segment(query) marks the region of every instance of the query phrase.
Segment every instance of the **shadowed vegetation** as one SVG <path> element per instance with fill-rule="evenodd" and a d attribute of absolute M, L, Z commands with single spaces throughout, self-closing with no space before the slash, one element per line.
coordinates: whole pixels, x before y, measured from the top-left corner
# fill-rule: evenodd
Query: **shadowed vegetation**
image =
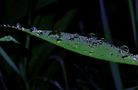
<path fill-rule="evenodd" d="M 0 4 L 1 9 L 0 24 L 0 63 L 0 90 L 5 90 L 15 89 L 22 90 L 77 90 L 120 90 L 133 90 L 137 89 L 137 83 L 138 85 L 137 76 L 137 66 L 138 62 L 137 47 L 137 15 L 138 11 L 137 4 L 137 0 L 121 0 L 123 1 L 115 0 L 95 0 L 91 2 L 89 0 L 85 1 L 69 0 L 65 1 L 59 0 L 17 0 L 9 1 L 11 0 L 6 0 Z"/>

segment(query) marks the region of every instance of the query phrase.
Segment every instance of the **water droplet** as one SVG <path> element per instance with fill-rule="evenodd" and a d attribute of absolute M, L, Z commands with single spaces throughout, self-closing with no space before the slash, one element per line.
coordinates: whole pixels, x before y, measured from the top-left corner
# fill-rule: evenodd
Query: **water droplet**
<path fill-rule="evenodd" d="M 137 54 L 135 55 L 131 54 L 130 56 L 134 61 L 138 61 L 138 55 Z"/>
<path fill-rule="evenodd" d="M 35 31 L 31 31 L 34 33 L 39 36 L 39 35 L 43 35 L 43 31 L 39 30 Z"/>
<path fill-rule="evenodd" d="M 124 45 L 122 45 L 119 50 L 119 51 L 122 56 L 122 58 L 124 58 L 128 57 L 129 53 L 129 49 L 128 46 Z"/>
<path fill-rule="evenodd" d="M 104 41 L 106 39 L 102 38 L 100 39 Z"/>
<path fill-rule="evenodd" d="M 12 27 L 9 25 L 7 25 L 7 27 Z"/>
<path fill-rule="evenodd" d="M 31 27 L 30 30 L 33 31 L 37 31 L 37 28 L 35 27 Z"/>
<path fill-rule="evenodd" d="M 48 36 L 55 35 L 56 35 L 56 32 L 52 31 L 50 32 L 49 32 Z"/>
<path fill-rule="evenodd" d="M 123 45 L 119 48 L 121 49 L 128 53 L 129 51 L 129 50 L 128 46 L 124 45 Z"/>
<path fill-rule="evenodd" d="M 15 26 L 11 26 L 11 28 L 17 28 Z"/>
<path fill-rule="evenodd" d="M 63 40 L 60 38 L 59 38 L 55 41 L 58 43 L 59 43 Z"/>
<path fill-rule="evenodd" d="M 80 35 L 76 33 L 75 35 L 74 33 L 74 38 L 78 38 L 79 36 Z"/>
<path fill-rule="evenodd" d="M 5 23 L 4 25 L 3 23 L 3 27 L 6 27 Z"/>
<path fill-rule="evenodd" d="M 40 30 L 38 31 L 39 35 L 43 35 L 43 31 Z"/>
<path fill-rule="evenodd" d="M 53 31 L 49 33 L 48 36 L 52 35 L 56 35 L 60 36 L 62 34 L 58 31 Z"/>
<path fill-rule="evenodd" d="M 91 38 L 96 37 L 96 34 L 94 33 L 90 33 L 88 36 L 88 38 Z"/>
<path fill-rule="evenodd" d="M 21 29 L 23 32 L 25 30 L 23 26 Z"/>
<path fill-rule="evenodd" d="M 60 32 L 54 31 L 50 32 L 49 32 L 48 36 L 52 38 L 57 39 L 61 37 L 61 36 Z"/>
<path fill-rule="evenodd" d="M 17 29 L 21 29 L 21 24 L 19 23 L 17 23 L 16 26 Z"/>

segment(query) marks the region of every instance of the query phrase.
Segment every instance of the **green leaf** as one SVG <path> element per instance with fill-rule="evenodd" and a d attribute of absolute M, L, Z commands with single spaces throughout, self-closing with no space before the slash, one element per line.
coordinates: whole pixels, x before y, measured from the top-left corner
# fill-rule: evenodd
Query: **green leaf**
<path fill-rule="evenodd" d="M 103 39 L 99 40 L 95 37 L 91 37 L 83 36 L 77 34 L 73 34 L 61 32 L 59 35 L 59 33 L 57 34 L 51 32 L 53 31 L 43 30 L 39 30 L 31 31 L 28 29 L 19 30 L 15 28 L 16 29 L 11 29 L 13 33 L 14 32 L 19 31 L 35 37 L 39 39 L 41 39 L 48 42 L 61 47 L 70 51 L 83 55 L 94 58 L 98 58 L 96 59 L 101 60 L 113 62 L 127 64 L 134 65 L 138 65 L 138 56 L 132 54 L 125 49 L 127 49 L 125 45 L 125 48 L 124 46 L 119 48 L 115 46 L 112 44 L 106 42 Z M 10 27 L 1 27 L 0 30 L 2 30 L 4 28 L 9 28 L 10 30 Z"/>
<path fill-rule="evenodd" d="M 6 42 L 13 41 L 15 43 L 19 43 L 17 40 L 10 35 L 6 35 L 8 36 L 5 36 L 1 38 L 0 37 L 0 41 L 5 41 Z"/>

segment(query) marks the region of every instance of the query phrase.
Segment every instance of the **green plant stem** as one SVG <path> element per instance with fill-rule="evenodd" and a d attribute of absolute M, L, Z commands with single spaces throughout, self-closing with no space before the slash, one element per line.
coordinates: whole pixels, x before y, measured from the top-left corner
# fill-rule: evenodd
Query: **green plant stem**
<path fill-rule="evenodd" d="M 111 42 L 112 42 L 112 39 L 110 31 L 107 17 L 104 5 L 103 0 L 100 0 L 99 2 L 100 6 L 101 16 L 103 27 L 104 31 L 104 35 L 105 39 L 106 39 Z M 119 69 L 118 64 L 114 63 L 109 63 L 112 73 L 112 76 L 115 84 L 116 90 L 123 90 L 123 88 L 121 78 L 119 71 Z"/>
<path fill-rule="evenodd" d="M 60 63 L 62 69 L 65 82 L 65 90 L 69 90 L 68 81 L 66 73 L 65 65 L 63 60 L 58 56 L 55 55 L 55 56 L 50 57 L 56 60 L 56 61 Z"/>
<path fill-rule="evenodd" d="M 123 90 L 123 87 L 120 74 L 119 68 L 118 64 L 114 63 L 110 63 L 110 65 L 112 73 L 113 78 L 116 88 L 116 90 Z"/>
<path fill-rule="evenodd" d="M 135 47 L 136 49 L 138 44 L 137 35 L 136 22 L 134 12 L 132 1 L 133 0 L 128 0 L 129 7 L 131 18 L 132 27 L 133 33 L 133 35 Z"/>

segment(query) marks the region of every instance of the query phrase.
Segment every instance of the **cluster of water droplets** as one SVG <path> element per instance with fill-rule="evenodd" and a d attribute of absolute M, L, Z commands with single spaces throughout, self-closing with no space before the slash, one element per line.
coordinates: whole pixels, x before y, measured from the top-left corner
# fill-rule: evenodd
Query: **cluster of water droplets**
<path fill-rule="evenodd" d="M 35 27 L 32 27 L 31 26 L 30 31 L 38 36 L 43 35 L 45 33 L 41 30 L 39 30 Z"/>
<path fill-rule="evenodd" d="M 108 49 L 109 53 L 109 55 L 113 56 L 112 55 L 114 54 L 114 50 L 118 50 L 118 51 L 123 59 L 129 58 L 133 60 L 138 62 L 138 55 L 134 55 L 129 53 L 129 49 L 128 46 L 124 45 L 123 45 L 120 47 L 119 48 L 113 45 L 114 44 L 110 44 L 106 42 L 105 42 L 104 38 L 98 39 L 97 38 L 95 34 L 93 33 L 91 33 L 87 36 L 83 36 L 76 33 L 74 34 L 67 33 L 61 32 L 61 33 L 56 31 L 52 31 L 44 30 L 46 31 L 39 30 L 35 27 L 31 27 L 30 29 L 30 33 L 31 32 L 39 36 L 44 35 L 49 37 L 50 38 L 55 39 L 57 43 L 61 43 L 63 41 L 71 42 L 71 44 L 75 43 L 73 44 L 75 45 L 71 45 L 72 47 L 75 46 L 75 48 L 78 48 L 82 45 L 80 44 L 84 44 L 89 48 L 91 49 L 89 51 L 85 50 L 83 51 L 89 52 L 89 55 L 92 55 L 94 53 L 93 50 L 94 49 L 100 47 L 98 46 L 103 46 Z M 22 26 L 21 28 L 21 24 L 19 23 L 18 22 L 15 26 L 5 25 L 7 24 L 0 25 L 0 27 L 4 27 L 15 28 L 15 29 L 24 31 L 25 30 Z"/>
<path fill-rule="evenodd" d="M 55 31 L 49 31 L 47 35 L 49 36 L 47 37 L 49 37 L 56 40 L 57 43 L 61 43 L 62 41 L 62 37 L 61 32 Z"/>
<path fill-rule="evenodd" d="M 138 55 L 137 54 L 135 55 L 136 54 L 131 54 L 129 51 L 129 50 L 128 46 L 124 45 L 122 45 L 119 49 L 119 51 L 123 59 L 131 59 L 137 62 L 138 64 Z"/>
<path fill-rule="evenodd" d="M 104 38 L 98 39 L 97 38 L 95 34 L 94 33 L 90 33 L 86 38 L 86 36 L 82 36 L 78 34 L 61 33 L 63 39 L 70 40 L 68 41 L 73 41 L 73 42 L 75 41 L 79 43 L 77 47 L 83 43 L 87 45 L 89 47 L 90 47 L 89 53 L 91 56 L 94 52 L 93 53 L 93 49 L 98 48 L 101 46 L 102 47 L 106 48 L 109 53 L 107 53 L 111 56 L 112 56 L 116 53 L 114 53 L 115 51 L 120 53 L 121 58 L 125 59 L 129 57 L 130 60 L 134 60 L 138 62 L 138 55 L 131 54 L 130 55 L 128 46 L 124 45 L 123 45 L 120 47 L 119 48 L 110 43 L 106 42 L 105 42 Z"/>
<path fill-rule="evenodd" d="M 24 30 L 23 26 L 22 28 L 21 25 L 22 24 L 18 23 L 14 26 L 12 26 L 8 24 L 7 25 L 5 24 L 0 25 L 0 27 L 6 27 L 13 28 L 19 30 Z"/>

